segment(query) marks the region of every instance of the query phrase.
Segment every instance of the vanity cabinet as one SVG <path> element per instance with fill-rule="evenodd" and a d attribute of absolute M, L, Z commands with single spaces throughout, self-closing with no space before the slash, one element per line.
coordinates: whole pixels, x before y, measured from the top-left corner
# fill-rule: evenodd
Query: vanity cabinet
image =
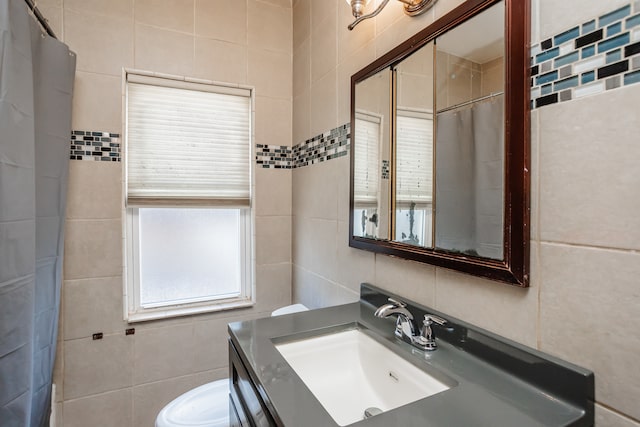
<path fill-rule="evenodd" d="M 230 394 L 229 405 L 230 427 L 276 427 L 283 426 L 283 424 L 275 422 L 273 417 L 269 411 L 255 384 L 251 379 L 244 364 L 241 359 L 233 343 L 229 339 L 229 368 Z"/>
<path fill-rule="evenodd" d="M 235 322 L 228 325 L 229 341 L 231 426 L 339 427 L 346 424 L 336 418 L 349 419 L 346 425 L 421 427 L 482 426 L 553 427 L 594 427 L 594 377 L 592 372 L 536 350 L 511 341 L 456 318 L 363 283 L 359 302 L 282 316 Z M 376 309 L 388 303 L 389 298 L 405 301 L 407 310 L 418 320 L 426 314 L 435 315 L 447 320 L 446 326 L 433 325 L 438 345 L 435 351 L 424 352 L 395 337 L 395 319 L 376 317 Z M 350 374 L 354 369 L 347 354 L 361 353 L 335 349 L 336 337 L 344 332 L 357 330 L 384 348 L 384 355 L 361 359 L 362 366 L 373 367 L 368 378 L 374 378 L 376 369 L 383 374 L 370 384 Z M 423 397 L 414 392 L 415 401 L 394 408 L 392 390 L 408 392 L 397 357 L 421 371 L 421 375 L 437 380 L 448 388 Z M 287 357 L 286 345 L 316 340 L 307 352 L 301 352 L 315 376 L 306 382 L 293 366 L 298 359 Z M 338 405 L 326 405 L 313 391 L 319 384 L 336 386 L 335 392 L 319 393 L 324 396 L 337 397 Z M 376 393 L 387 400 L 373 406 L 372 386 L 389 393 Z M 365 420 L 361 418 L 370 406 L 386 410 Z M 330 358 L 326 352 L 339 353 L 328 365 L 320 362 Z M 372 355 L 371 347 L 366 347 L 362 354 Z M 345 389 L 349 397 L 339 396 Z M 386 364 L 392 357 L 396 362 Z"/>

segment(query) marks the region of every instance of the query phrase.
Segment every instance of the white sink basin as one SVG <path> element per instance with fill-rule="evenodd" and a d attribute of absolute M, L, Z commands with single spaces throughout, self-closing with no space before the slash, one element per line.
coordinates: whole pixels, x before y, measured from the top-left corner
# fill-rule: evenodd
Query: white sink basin
<path fill-rule="evenodd" d="M 277 349 L 327 411 L 340 426 L 348 425 L 363 419 L 365 410 L 372 407 L 377 408 L 384 412 L 447 390 L 449 386 L 416 367 L 359 330 L 350 330 L 276 345 Z"/>

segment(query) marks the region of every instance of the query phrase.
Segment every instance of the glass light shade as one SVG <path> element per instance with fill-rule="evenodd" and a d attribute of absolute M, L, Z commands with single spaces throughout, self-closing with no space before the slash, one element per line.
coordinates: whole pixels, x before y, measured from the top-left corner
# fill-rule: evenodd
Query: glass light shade
<path fill-rule="evenodd" d="M 346 0 L 347 4 L 349 4 L 352 10 L 353 15 L 357 17 L 363 15 L 364 13 L 365 8 L 367 7 L 371 0 Z"/>

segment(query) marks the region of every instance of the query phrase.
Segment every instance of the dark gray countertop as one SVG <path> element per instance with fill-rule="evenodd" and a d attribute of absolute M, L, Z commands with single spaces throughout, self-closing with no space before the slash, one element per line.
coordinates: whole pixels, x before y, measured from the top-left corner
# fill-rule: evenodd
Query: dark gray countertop
<path fill-rule="evenodd" d="M 437 370 L 458 384 L 443 392 L 356 423 L 351 425 L 368 427 L 413 426 L 470 427 L 589 426 L 593 426 L 593 375 L 588 371 L 505 339 L 452 318 L 449 328 L 440 330 L 437 351 L 423 352 L 397 339 L 393 333 L 395 326 L 394 319 L 381 319 L 374 317 L 375 303 L 386 300 L 386 295 L 377 295 L 356 303 L 282 316 L 229 324 L 230 337 L 261 395 L 279 423 L 288 427 L 322 427 L 338 425 L 275 348 L 274 342 L 322 334 L 329 331 L 357 327 L 371 331 L 378 341 L 423 370 Z M 409 305 L 412 310 L 427 310 L 447 318 L 446 314 L 433 311 L 425 307 Z M 378 290 L 369 286 L 364 291 Z"/>

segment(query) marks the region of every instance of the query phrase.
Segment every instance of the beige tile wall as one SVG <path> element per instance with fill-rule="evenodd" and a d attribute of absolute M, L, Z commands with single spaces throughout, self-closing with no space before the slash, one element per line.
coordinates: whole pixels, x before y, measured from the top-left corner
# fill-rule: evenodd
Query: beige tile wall
<path fill-rule="evenodd" d="M 348 156 L 293 171 L 293 298 L 314 308 L 357 300 L 359 282 L 368 282 L 593 370 L 596 376 L 597 418 L 598 427 L 640 426 L 639 379 L 634 366 L 640 347 L 639 241 L 640 174 L 636 159 L 640 158 L 640 122 L 637 111 L 640 87 L 635 86 L 544 108 L 532 113 L 532 177 L 531 288 L 523 290 L 437 268 L 348 248 Z M 362 23 L 351 32 L 345 28 L 352 18 L 344 0 L 293 0 L 293 144 L 349 121 L 349 76 L 463 1 L 439 0 L 433 10 L 418 18 L 404 17 L 399 2 L 391 2 L 377 18 Z M 569 0 L 532 0 L 532 44 L 624 4 L 629 1 Z"/>
<path fill-rule="evenodd" d="M 158 410 L 174 396 L 201 383 L 226 376 L 226 360 L 219 348 L 226 322 L 261 316 L 290 300 L 291 280 L 295 299 L 315 308 L 356 300 L 359 282 L 367 281 L 596 371 L 598 426 L 639 426 L 638 384 L 632 362 L 640 347 L 638 336 L 640 296 L 637 290 L 638 241 L 637 186 L 640 179 L 632 162 L 640 153 L 634 138 L 640 126 L 631 112 L 640 91 L 636 86 L 546 108 L 532 114 L 532 287 L 524 291 L 440 269 L 348 248 L 348 157 L 293 171 L 256 170 L 256 221 L 266 228 L 276 227 L 292 236 L 292 245 L 277 244 L 275 253 L 260 227 L 256 231 L 263 264 L 257 266 L 258 306 L 252 310 L 138 324 L 134 336 L 124 336 L 125 323 L 121 318 L 121 259 L 118 229 L 120 222 L 120 166 L 72 161 L 68 209 L 67 260 L 56 371 L 58 425 L 151 426 Z M 352 20 L 344 0 L 292 0 L 265 0 L 90 0 L 40 0 L 38 4 L 60 38 L 79 54 L 73 121 L 73 128 L 117 131 L 121 128 L 120 67 L 152 67 L 161 72 L 175 72 L 203 78 L 256 85 L 256 143 L 290 145 L 349 121 L 349 76 L 464 0 L 439 0 L 433 10 L 418 18 L 405 18 L 398 3 L 392 2 L 376 19 L 363 22 L 350 33 L 345 26 Z M 622 4 L 628 1 L 532 0 L 532 43 L 541 40 Z M 190 346 L 194 353 L 186 366 L 175 366 L 180 357 L 170 343 Z M 159 358 L 144 356 L 166 346 L 170 349 Z M 92 332 L 104 332 L 104 340 L 91 341 Z"/>
<path fill-rule="evenodd" d="M 257 304 L 254 308 L 129 325 L 123 320 L 121 164 L 80 161 L 72 161 L 70 167 L 63 296 L 58 352 L 55 373 L 58 402 L 56 406 L 58 426 L 92 426 L 152 427 L 158 411 L 169 401 L 190 388 L 227 375 L 226 325 L 230 322 L 266 316 L 274 309 L 291 303 L 291 197 L 292 171 L 259 169 L 255 171 L 255 231 Z M 56 32 L 78 55 L 73 117 L 73 129 L 118 132 L 122 131 L 121 76 L 123 66 L 249 85 L 256 87 L 255 143 L 291 146 L 292 138 L 292 8 L 289 0 L 42 0 L 38 4 Z M 126 336 L 124 332 L 127 327 L 136 327 L 135 335 Z M 92 333 L 104 333 L 103 340 L 92 340 Z"/>

